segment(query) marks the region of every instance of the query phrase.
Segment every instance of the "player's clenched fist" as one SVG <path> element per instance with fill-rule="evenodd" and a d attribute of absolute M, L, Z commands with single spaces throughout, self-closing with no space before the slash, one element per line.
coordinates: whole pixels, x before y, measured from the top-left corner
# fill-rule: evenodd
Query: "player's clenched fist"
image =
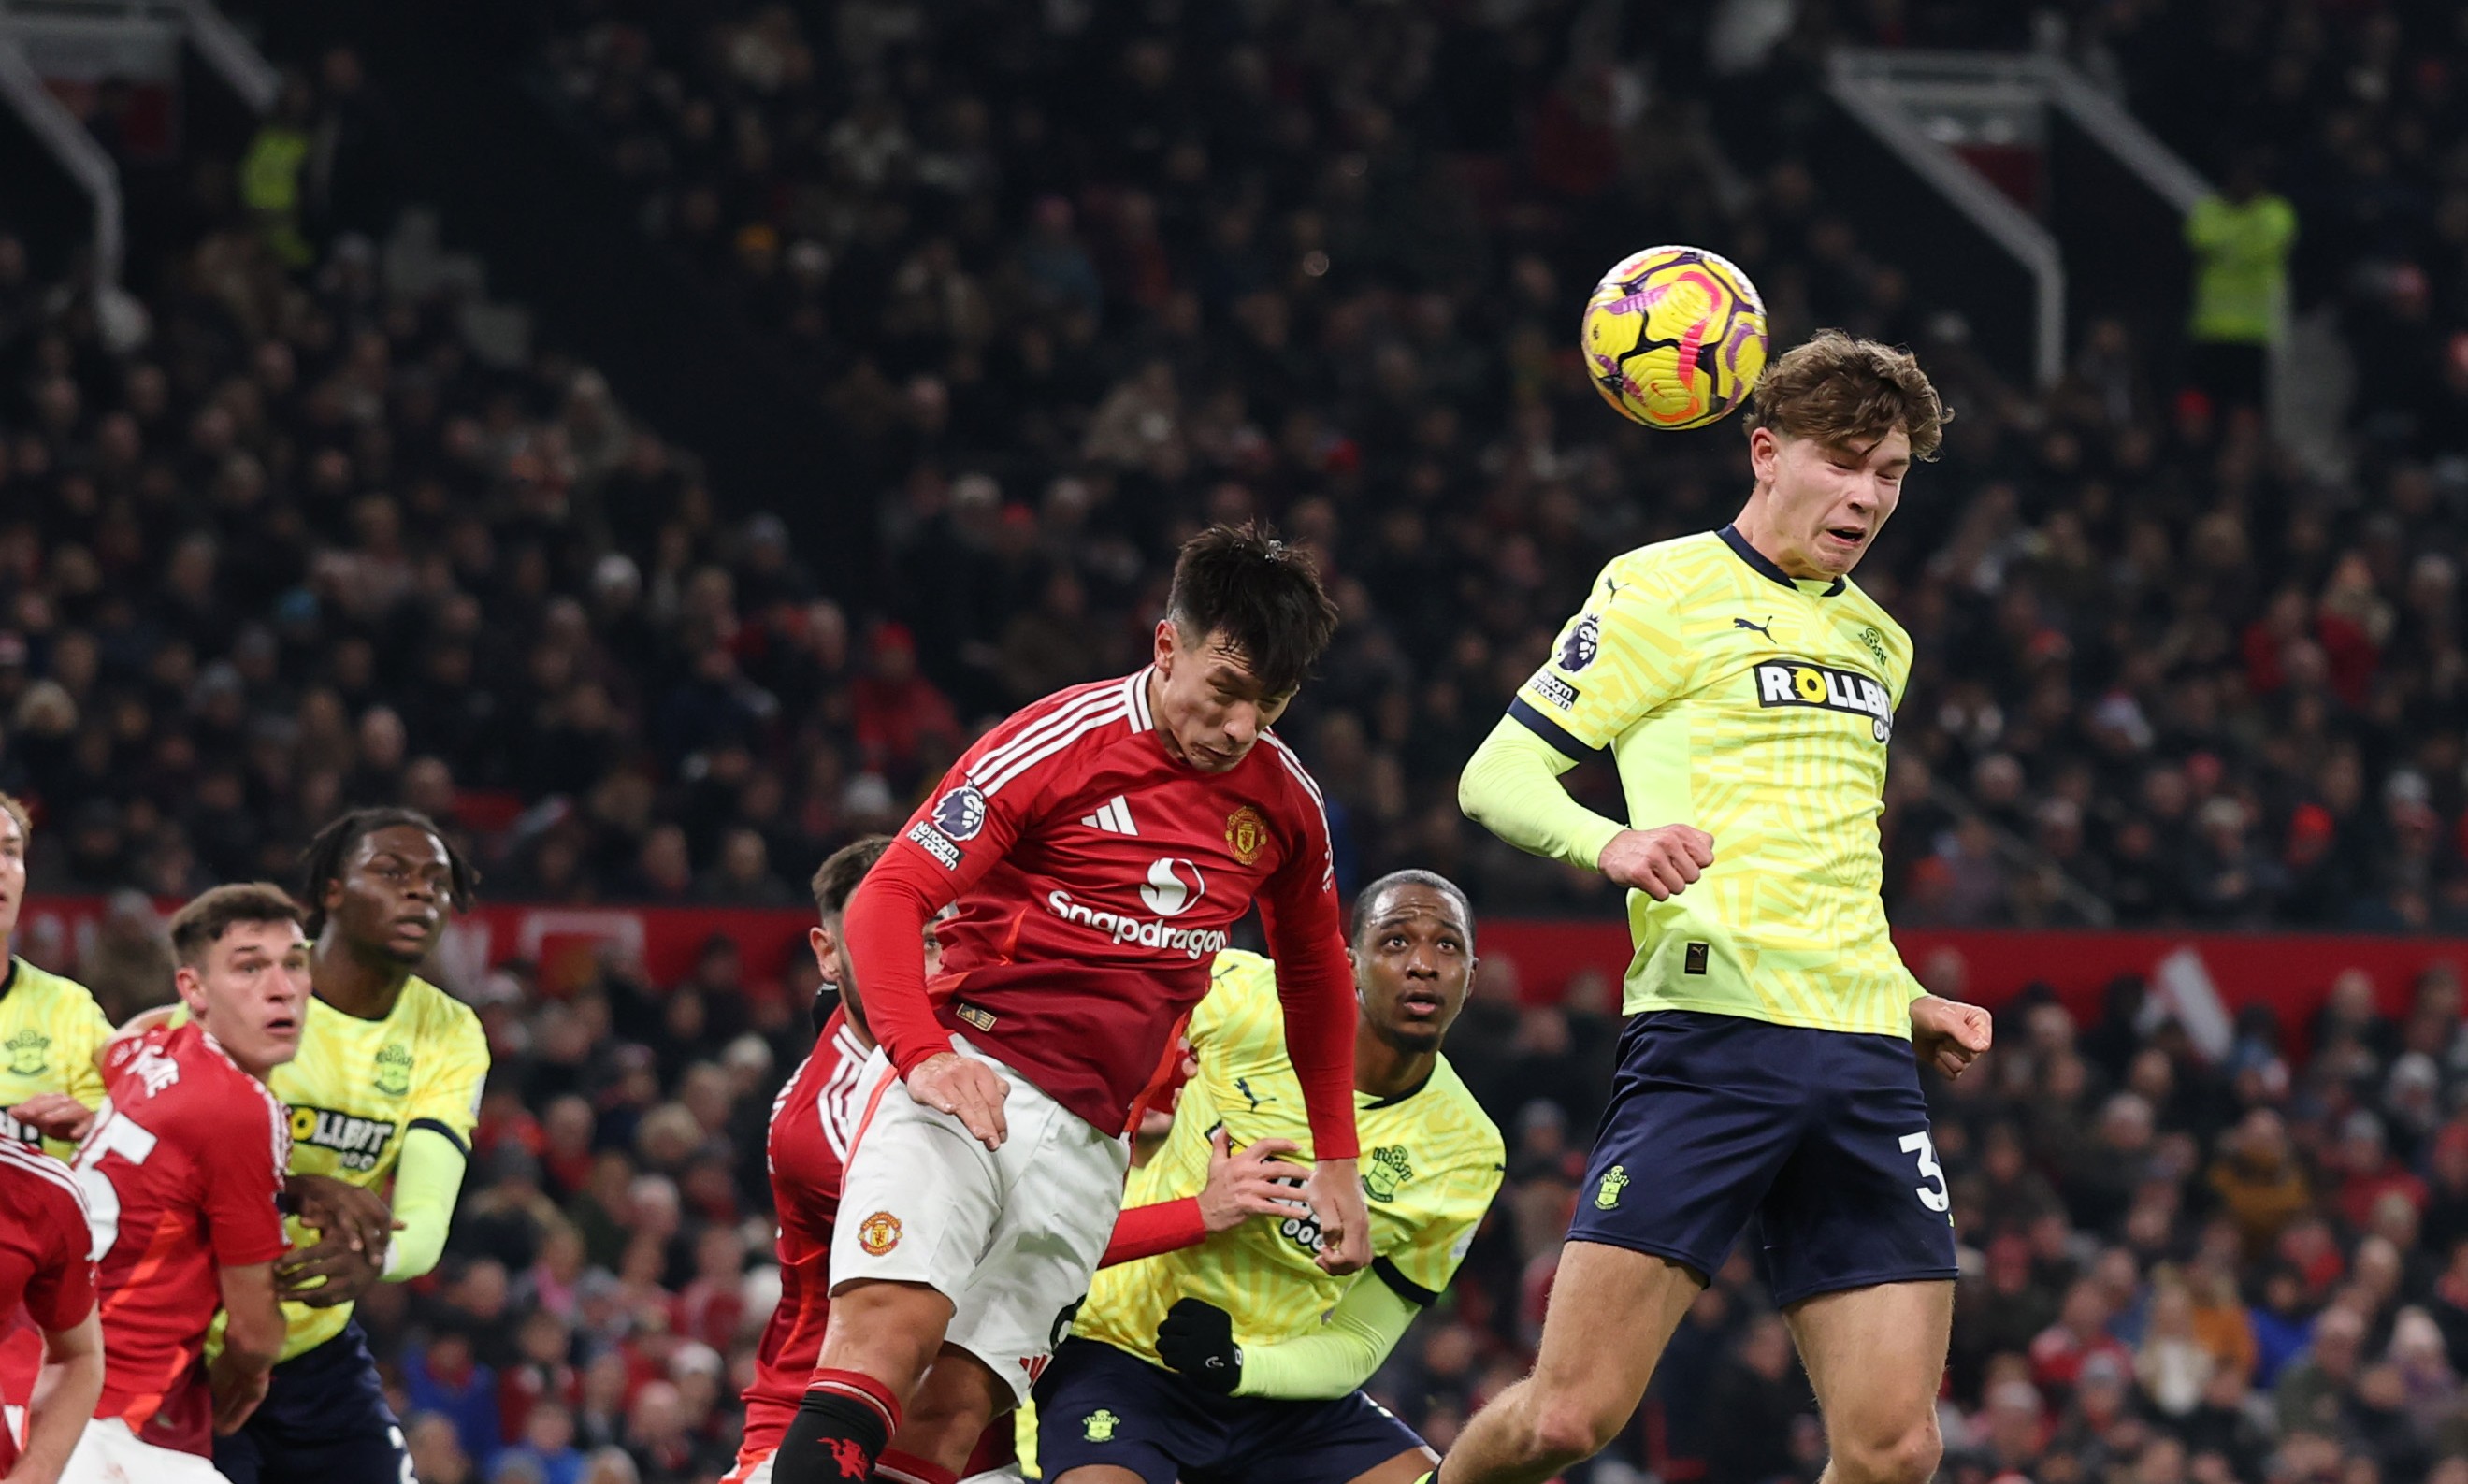
<path fill-rule="evenodd" d="M 942 1052 L 929 1057 L 909 1071 L 904 1081 L 911 1098 L 922 1105 L 958 1117 L 968 1130 L 990 1150 L 998 1149 L 1008 1134 L 1004 1107 L 1010 1089 L 1009 1082 L 986 1063 L 950 1052 Z"/>
<path fill-rule="evenodd" d="M 1984 1008 L 1927 994 L 1913 1000 L 1909 1008 L 1914 1053 L 1922 1063 L 1931 1065 L 1949 1080 L 1959 1077 L 1977 1057 L 1987 1051 L 1993 1042 L 1994 1020 Z"/>
<path fill-rule="evenodd" d="M 1304 1190 L 1320 1230 L 1315 1261 L 1323 1270 L 1339 1276 L 1367 1267 L 1371 1260 L 1367 1214 L 1356 1159 L 1317 1161 Z"/>
<path fill-rule="evenodd" d="M 1607 879 L 1624 887 L 1644 891 L 1657 902 L 1680 894 L 1714 862 L 1713 835 L 1688 825 L 1673 824 L 1648 830 L 1627 830 L 1614 836 L 1602 850 L 1596 866 Z"/>

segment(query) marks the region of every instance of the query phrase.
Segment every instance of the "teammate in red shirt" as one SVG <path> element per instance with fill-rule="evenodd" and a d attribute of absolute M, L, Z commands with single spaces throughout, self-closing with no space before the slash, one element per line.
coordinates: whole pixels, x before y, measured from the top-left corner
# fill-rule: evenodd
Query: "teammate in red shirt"
<path fill-rule="evenodd" d="M 845 846 L 823 862 L 811 883 L 820 920 L 810 942 L 827 989 L 814 1007 L 821 1021 L 816 1045 L 774 1100 L 766 1150 L 776 1215 L 780 1298 L 759 1344 L 755 1377 L 743 1393 L 745 1413 L 741 1449 L 725 1484 L 770 1484 L 772 1456 L 794 1417 L 816 1364 L 829 1311 L 828 1267 L 847 1158 L 864 1113 L 865 1065 L 875 1046 L 842 955 L 845 906 L 856 886 L 891 842 L 876 835 Z M 1292 1215 L 1291 1185 L 1279 1158 L 1296 1146 L 1268 1138 L 1216 1162 L 1202 1196 L 1120 1213 L 1103 1266 L 1186 1247 L 1252 1215 Z M 1000 1419 L 987 1429 L 966 1469 L 971 1475 L 1010 1461 L 1012 1427 Z M 929 979 L 940 966 L 939 944 L 929 927 L 922 944 Z"/>
<path fill-rule="evenodd" d="M 1256 901 L 1275 957 L 1293 1063 L 1304 1086 L 1316 1163 L 1304 1193 L 1323 1231 L 1322 1263 L 1337 1272 L 1363 1267 L 1368 1249 L 1352 1112 L 1353 990 L 1318 788 L 1269 728 L 1333 634 L 1337 616 L 1307 556 L 1253 530 L 1218 527 L 1183 547 L 1149 669 L 1128 677 L 1065 691 L 1019 712 L 971 747 L 854 896 L 845 926 L 881 1075 L 850 1163 L 830 1262 L 833 1307 L 818 1368 L 776 1457 L 782 1484 L 862 1480 L 897 1435 L 891 1473 L 933 1483 L 954 1475 L 988 1420 L 1017 1404 L 1049 1358 L 1108 1242 L 1128 1160 L 1125 1128 L 1178 1018 L 1205 993 L 1214 954 Z M 948 902 L 958 910 L 937 926 L 944 960 L 930 989 L 918 944 L 923 926 Z M 915 1394 L 916 1415 L 903 1434 L 900 1412 Z"/>
<path fill-rule="evenodd" d="M 236 1430 L 263 1398 L 285 1334 L 271 1265 L 286 1248 L 280 1205 L 289 1150 L 288 1117 L 263 1079 L 296 1053 L 308 993 L 308 949 L 299 909 L 280 888 L 261 883 L 215 887 L 182 908 L 169 925 L 188 1023 L 116 1039 L 103 1055 L 107 1099 L 75 1163 L 99 1248 L 106 1373 L 101 1400 L 63 1475 L 64 1484 L 97 1484 L 118 1478 L 212 1481 L 211 1438 Z M 217 1308 L 229 1313 L 221 1350 L 209 1367 L 201 1359 Z"/>
<path fill-rule="evenodd" d="M 85 1205 L 68 1167 L 13 1140 L 0 1139 L 0 1315 L 24 1314 L 42 1337 L 41 1370 L 27 1408 L 9 1407 L 0 1424 L 0 1478 L 11 1484 L 55 1484 L 80 1436 L 103 1387 L 104 1372 L 102 1334 L 96 1314 L 96 1272 L 89 1251 L 92 1239 Z"/>

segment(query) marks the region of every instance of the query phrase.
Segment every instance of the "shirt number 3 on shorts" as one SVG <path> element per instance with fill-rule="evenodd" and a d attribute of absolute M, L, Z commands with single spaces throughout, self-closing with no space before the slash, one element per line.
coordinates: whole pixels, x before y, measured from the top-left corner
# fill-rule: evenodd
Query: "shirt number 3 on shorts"
<path fill-rule="evenodd" d="M 1950 1197 L 1942 1169 L 1935 1155 L 1931 1133 L 1923 1130 L 1901 1137 L 1898 1145 L 1904 1153 L 1917 1154 L 1917 1170 L 1925 1179 L 1933 1182 L 1933 1189 L 1927 1185 L 1913 1186 L 1914 1194 L 1927 1208 L 1937 1213 L 1950 1212 Z"/>

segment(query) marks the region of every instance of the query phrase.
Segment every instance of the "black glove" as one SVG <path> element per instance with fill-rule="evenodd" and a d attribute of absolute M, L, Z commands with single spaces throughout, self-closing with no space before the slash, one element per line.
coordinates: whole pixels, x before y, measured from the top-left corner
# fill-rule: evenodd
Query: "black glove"
<path fill-rule="evenodd" d="M 1231 1316 L 1227 1312 L 1199 1299 L 1186 1297 L 1174 1304 L 1158 1330 L 1155 1342 L 1157 1353 L 1166 1365 L 1201 1386 L 1222 1394 L 1231 1395 L 1240 1383 L 1243 1361 L 1242 1350 L 1233 1340 Z"/>

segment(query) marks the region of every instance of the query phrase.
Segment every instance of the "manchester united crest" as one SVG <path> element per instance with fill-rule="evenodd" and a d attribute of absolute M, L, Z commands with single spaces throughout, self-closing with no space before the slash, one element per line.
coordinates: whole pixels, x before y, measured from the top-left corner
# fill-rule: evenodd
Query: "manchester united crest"
<path fill-rule="evenodd" d="M 1267 827 L 1264 817 L 1252 807 L 1245 805 L 1233 811 L 1227 819 L 1224 837 L 1229 848 L 1240 862 L 1245 865 L 1252 863 L 1260 854 L 1267 836 Z"/>
<path fill-rule="evenodd" d="M 859 1244 L 868 1255 L 880 1257 L 889 1252 L 898 1244 L 903 1233 L 902 1221 L 888 1212 L 879 1211 L 865 1218 L 858 1227 Z"/>

